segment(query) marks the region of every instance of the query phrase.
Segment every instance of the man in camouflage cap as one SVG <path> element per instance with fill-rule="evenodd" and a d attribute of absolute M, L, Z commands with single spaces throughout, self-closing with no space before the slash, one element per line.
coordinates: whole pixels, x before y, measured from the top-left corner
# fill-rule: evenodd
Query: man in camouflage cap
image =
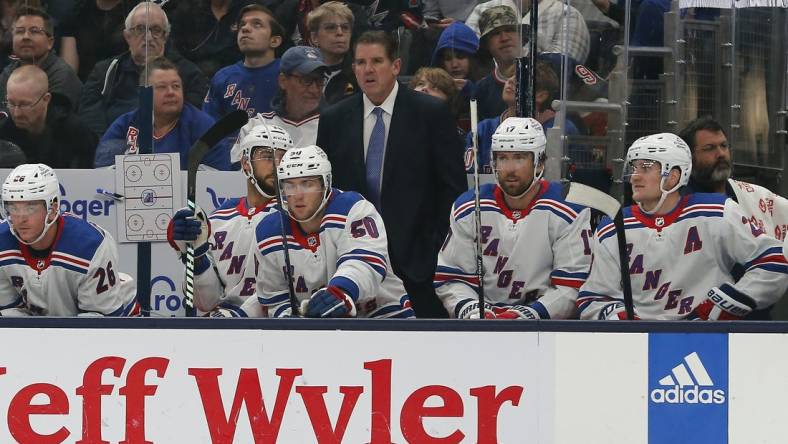
<path fill-rule="evenodd" d="M 495 65 L 491 73 L 479 81 L 477 85 L 476 97 L 478 104 L 479 120 L 499 116 L 508 106 L 502 101 L 502 93 L 507 77 L 502 73 L 508 71 L 520 55 L 522 47 L 519 37 L 518 28 L 519 22 L 515 11 L 506 5 L 492 7 L 484 11 L 479 20 L 479 25 L 481 37 L 480 48 L 490 54 L 495 61 Z"/>

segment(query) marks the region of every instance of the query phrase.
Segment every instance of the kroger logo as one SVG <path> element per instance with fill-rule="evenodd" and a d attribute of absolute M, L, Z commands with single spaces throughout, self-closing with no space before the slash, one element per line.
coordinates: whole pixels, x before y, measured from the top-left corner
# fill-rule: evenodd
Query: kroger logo
<path fill-rule="evenodd" d="M 60 199 L 60 208 L 61 212 L 69 212 L 82 218 L 87 219 L 88 215 L 93 216 L 109 216 L 110 212 L 110 207 L 114 206 L 114 201 L 110 199 L 93 199 L 95 200 L 79 199 L 71 200 L 67 198 L 67 191 L 61 183 L 59 186 L 61 198 Z"/>
<path fill-rule="evenodd" d="M 702 362 L 697 352 L 692 352 L 684 357 L 683 361 L 672 369 L 671 373 L 660 379 L 659 384 L 664 387 L 651 390 L 650 396 L 651 402 L 660 403 L 678 404 L 682 403 L 691 404 L 724 404 L 726 396 L 725 391 L 721 389 L 714 389 L 714 382 Z"/>
<path fill-rule="evenodd" d="M 170 277 L 163 275 L 155 276 L 151 281 L 152 310 L 161 314 L 169 313 L 171 316 L 175 316 L 182 309 L 182 299 L 176 291 L 176 286 L 174 282 Z M 158 283 L 162 284 L 157 287 Z"/>

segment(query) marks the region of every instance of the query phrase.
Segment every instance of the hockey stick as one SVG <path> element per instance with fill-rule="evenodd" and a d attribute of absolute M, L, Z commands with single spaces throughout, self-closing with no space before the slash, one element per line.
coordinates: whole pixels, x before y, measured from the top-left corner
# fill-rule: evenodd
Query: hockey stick
<path fill-rule="evenodd" d="M 566 201 L 581 205 L 598 210 L 605 214 L 614 221 L 618 241 L 619 259 L 623 293 L 627 319 L 631 320 L 635 319 L 632 291 L 626 247 L 626 241 L 625 230 L 621 205 L 618 200 L 607 194 L 592 187 L 574 182 L 570 186 L 569 191 L 565 198 Z"/>
<path fill-rule="evenodd" d="M 475 99 L 471 99 L 470 104 L 471 123 L 474 171 L 474 195 L 475 229 L 476 259 L 476 275 L 479 282 L 478 288 L 479 318 L 484 320 L 485 314 L 484 275 L 483 257 L 482 253 L 481 236 L 480 232 L 481 228 L 480 190 L 479 171 L 478 146 L 478 118 L 477 103 Z"/>
<path fill-rule="evenodd" d="M 278 177 L 278 165 L 276 165 L 276 155 L 274 151 L 273 171 L 277 202 L 276 208 L 280 215 L 281 229 L 281 235 L 285 265 L 284 273 L 288 284 L 288 289 L 289 299 L 291 306 L 291 314 L 296 317 L 300 317 L 300 307 L 297 301 L 294 288 L 293 272 L 290 260 L 288 243 L 286 233 L 286 223 L 289 223 L 289 218 L 283 210 L 282 203 L 283 199 Z"/>
<path fill-rule="evenodd" d="M 225 116 L 210 128 L 193 144 L 188 153 L 187 174 L 187 206 L 197 218 L 196 199 L 196 182 L 197 170 L 204 156 L 222 139 L 241 128 L 249 120 L 246 111 L 237 110 Z M 193 317 L 196 313 L 194 305 L 194 245 L 190 242 L 186 242 L 186 263 L 185 292 L 183 304 L 186 316 Z"/>
<path fill-rule="evenodd" d="M 529 28 L 529 38 L 528 43 L 529 53 L 527 57 L 518 57 L 515 62 L 516 88 L 515 100 L 516 100 L 515 110 L 517 117 L 534 117 L 536 113 L 535 92 L 536 94 L 536 76 L 535 74 L 537 55 L 538 13 L 537 0 L 531 0 L 531 6 Z M 519 43 L 522 48 L 522 24 L 519 24 L 521 32 Z"/>

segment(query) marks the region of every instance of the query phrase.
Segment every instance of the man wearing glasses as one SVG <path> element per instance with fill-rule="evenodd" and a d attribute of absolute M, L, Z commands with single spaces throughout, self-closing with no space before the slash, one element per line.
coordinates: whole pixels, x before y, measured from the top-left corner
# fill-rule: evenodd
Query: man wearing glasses
<path fill-rule="evenodd" d="M 18 58 L 10 62 L 0 75 L 0 97 L 6 97 L 6 84 L 13 71 L 22 65 L 37 65 L 45 72 L 49 80 L 50 93 L 56 97 L 52 105 L 62 108 L 66 111 L 76 111 L 80 98 L 82 84 L 74 70 L 52 51 L 54 42 L 53 33 L 53 26 L 49 15 L 43 10 L 33 7 L 23 7 L 18 10 L 12 30 L 13 38 L 12 42 L 14 55 Z"/>
<path fill-rule="evenodd" d="M 245 135 L 253 128 L 259 125 L 274 125 L 282 127 L 291 135 L 295 146 L 303 146 L 310 145 L 316 142 L 319 119 L 319 109 L 325 77 L 326 66 L 319 51 L 315 48 L 303 46 L 296 46 L 287 50 L 281 60 L 278 78 L 279 90 L 274 100 L 274 111 L 257 114 L 240 131 L 238 140 L 242 140 Z M 238 142 L 231 153 L 231 162 L 235 163 L 240 160 L 239 155 Z"/>
<path fill-rule="evenodd" d="M 165 48 L 170 31 L 170 26 L 167 16 L 160 6 L 152 2 L 143 1 L 133 8 L 126 18 L 123 34 L 130 50 L 116 57 L 97 62 L 83 88 L 79 108 L 79 115 L 89 128 L 100 135 L 121 115 L 138 108 L 138 88 L 140 76 L 148 61 L 164 55 L 177 66 L 183 85 L 183 94 L 186 101 L 199 108 L 205 96 L 208 81 L 198 67 L 171 48 Z"/>
<path fill-rule="evenodd" d="M 719 193 L 688 193 L 686 189 L 693 168 L 690 147 L 678 136 L 667 132 L 639 138 L 628 150 L 626 162 L 635 205 L 623 209 L 629 269 L 636 318 L 653 320 L 657 319 L 674 320 L 685 319 L 730 320 L 741 319 L 751 312 L 774 304 L 788 290 L 788 262 L 782 252 L 782 242 L 768 235 L 748 219 L 737 203 Z M 625 319 L 625 307 L 623 303 L 618 247 L 614 223 L 605 216 L 597 227 L 593 242 L 594 259 L 589 277 L 580 290 L 577 301 L 580 317 L 584 319 Z M 733 279 L 732 270 L 738 266 L 745 271 L 739 280 Z"/>
<path fill-rule="evenodd" d="M 185 242 L 191 242 L 195 248 L 195 274 L 194 299 L 196 308 L 215 317 L 246 317 L 247 313 L 240 308 L 244 301 L 255 292 L 255 228 L 266 215 L 276 211 L 275 163 L 279 163 L 286 151 L 293 146 L 290 136 L 284 129 L 276 126 L 258 125 L 244 137 L 239 145 L 242 171 L 246 179 L 247 196 L 229 200 L 208 216 L 200 208 L 195 219 L 191 210 L 185 208 L 178 211 L 171 220 L 168 230 L 168 239 L 172 247 L 185 259 Z M 254 307 L 258 317 L 265 314 Z"/>
<path fill-rule="evenodd" d="M 325 62 L 328 66 L 326 75 L 327 79 L 323 92 L 325 104 L 332 104 L 355 92 L 358 88 L 352 69 L 352 58 L 350 54 L 350 45 L 354 24 L 354 15 L 350 8 L 342 2 L 334 1 L 328 1 L 307 14 L 307 23 L 313 45 L 319 49 Z"/>
<path fill-rule="evenodd" d="M 86 127 L 67 106 L 54 106 L 62 96 L 50 93 L 47 75 L 40 67 L 31 64 L 19 67 L 9 76 L 6 87 L 6 99 L 3 103 L 3 107 L 8 110 L 10 117 L 0 128 L 0 139 L 12 142 L 21 148 L 28 162 L 45 163 L 55 168 L 92 168 L 94 153 L 98 140 L 95 134 Z"/>
<path fill-rule="evenodd" d="M 217 72 L 211 81 L 210 88 L 203 105 L 203 110 L 217 120 L 234 110 L 245 110 L 250 117 L 258 113 L 270 111 L 272 100 L 277 90 L 277 77 L 279 73 L 279 60 L 275 58 L 275 49 L 281 45 L 283 32 L 282 28 L 274 17 L 272 12 L 262 5 L 250 4 L 240 10 L 237 25 L 237 43 L 244 59 Z"/>

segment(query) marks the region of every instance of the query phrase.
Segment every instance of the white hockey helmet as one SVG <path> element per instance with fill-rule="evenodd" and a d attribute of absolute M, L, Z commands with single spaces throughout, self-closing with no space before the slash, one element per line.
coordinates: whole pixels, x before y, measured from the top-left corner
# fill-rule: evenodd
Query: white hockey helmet
<path fill-rule="evenodd" d="M 300 222 L 305 222 L 310 220 L 315 217 L 326 204 L 331 191 L 332 175 L 331 164 L 325 152 L 319 147 L 315 145 L 311 145 L 304 147 L 291 149 L 286 152 L 280 163 L 277 171 L 280 188 L 282 187 L 282 182 L 289 179 L 318 176 L 322 179 L 324 190 L 322 201 L 315 213 L 308 218 L 303 220 L 295 219 Z M 286 199 L 282 199 L 284 209 L 293 216 L 288 209 Z"/>
<path fill-rule="evenodd" d="M 47 220 L 41 234 L 33 242 L 26 242 L 17 236 L 5 207 L 5 202 L 34 201 L 43 201 L 46 209 L 47 218 L 54 204 L 58 206 L 59 182 L 53 169 L 45 164 L 24 164 L 16 167 L 6 178 L 2 187 L 2 207 L 3 215 L 11 227 L 12 234 L 21 242 L 28 245 L 38 242 L 57 219 Z"/>
<path fill-rule="evenodd" d="M 534 161 L 534 177 L 528 189 L 519 196 L 511 196 L 516 198 L 520 197 L 529 191 L 534 184 L 540 180 L 544 172 L 544 168 L 539 168 L 541 160 L 544 156 L 547 141 L 544 132 L 542 125 L 536 120 L 532 118 L 509 117 L 499 125 L 492 137 L 491 150 L 491 164 L 496 172 L 495 162 L 495 152 L 529 152 L 533 153 Z"/>
<path fill-rule="evenodd" d="M 293 142 L 291 137 L 287 131 L 280 127 L 275 125 L 270 125 L 263 123 L 252 128 L 243 138 L 240 143 L 243 158 L 250 160 L 254 148 L 262 147 L 273 151 L 278 150 L 288 150 L 293 147 Z M 261 189 L 257 180 L 254 175 L 254 170 L 253 163 L 249 162 L 250 167 L 248 171 L 242 169 L 244 174 L 262 196 L 268 199 L 275 197 Z"/>
<path fill-rule="evenodd" d="M 638 159 L 650 160 L 659 162 L 661 167 L 661 173 L 660 190 L 663 195 L 655 208 L 647 211 L 641 205 L 641 210 L 647 214 L 652 214 L 659 210 L 667 195 L 688 184 L 692 168 L 692 155 L 689 146 L 677 135 L 670 133 L 661 133 L 638 138 L 630 147 L 625 158 L 625 177 L 631 176 L 631 162 Z M 668 191 L 663 188 L 672 168 L 678 168 L 681 174 L 678 183 Z"/>

